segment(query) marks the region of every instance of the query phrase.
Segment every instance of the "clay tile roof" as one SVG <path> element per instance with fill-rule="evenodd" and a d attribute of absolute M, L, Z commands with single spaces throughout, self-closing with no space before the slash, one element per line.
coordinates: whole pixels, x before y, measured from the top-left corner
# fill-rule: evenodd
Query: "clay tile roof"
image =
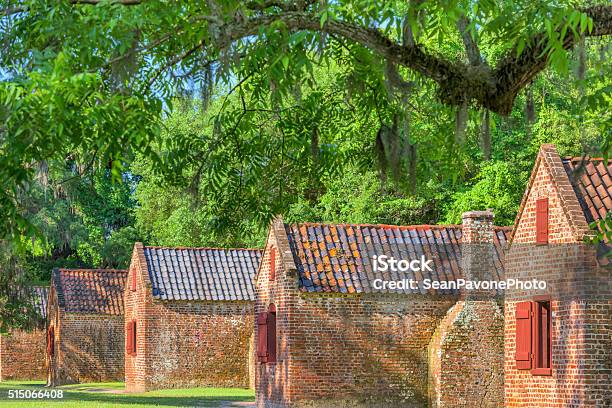
<path fill-rule="evenodd" d="M 255 297 L 254 292 L 253 279 L 258 269 L 261 257 L 261 250 L 257 249 L 186 248 L 143 247 L 149 277 L 152 287 L 152 295 L 156 298 L 163 300 L 242 300 L 253 301 Z"/>
<path fill-rule="evenodd" d="M 584 157 L 564 158 L 563 164 L 579 202 L 585 217 L 588 223 L 601 220 L 605 218 L 607 213 L 612 210 L 612 199 L 611 195 L 612 187 L 612 162 L 606 163 L 603 159 Z"/>
<path fill-rule="evenodd" d="M 375 279 L 393 280 L 398 281 L 404 279 L 456 280 L 462 277 L 460 244 L 462 235 L 461 226 L 420 225 L 416 226 L 366 225 L 302 223 L 291 225 L 284 224 L 299 277 L 299 288 L 304 292 L 369 293 L 376 291 L 372 285 Z M 384 254 L 399 259 L 417 259 L 424 255 L 429 259 L 434 259 L 434 272 L 403 272 L 397 271 L 373 272 L 371 255 Z M 504 245 L 511 229 L 495 227 L 495 256 L 494 263 L 495 269 L 493 279 L 503 279 L 504 273 L 502 262 Z M 419 289 L 405 289 L 403 293 L 427 293 L 425 288 Z"/>
<path fill-rule="evenodd" d="M 123 315 L 123 295 L 127 278 L 127 270 L 101 269 L 55 269 L 53 273 L 52 284 L 56 290 L 60 308 L 65 312 L 72 313 L 104 314 L 113 315 Z"/>

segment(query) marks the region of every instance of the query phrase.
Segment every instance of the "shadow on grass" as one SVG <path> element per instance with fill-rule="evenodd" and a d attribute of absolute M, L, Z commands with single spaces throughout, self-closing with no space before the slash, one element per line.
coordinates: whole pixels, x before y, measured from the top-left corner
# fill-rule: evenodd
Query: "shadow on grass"
<path fill-rule="evenodd" d="M 195 407 L 228 407 L 230 403 L 254 402 L 254 397 L 249 390 L 235 389 L 218 389 L 208 388 L 180 389 L 161 390 L 138 394 L 112 393 L 123 388 L 114 384 L 100 387 L 96 387 L 97 384 L 89 384 L 83 385 L 84 388 L 79 389 L 77 384 L 55 388 L 44 388 L 43 383 L 21 382 L 16 381 L 9 384 L 0 383 L 0 401 L 6 397 L 6 389 L 23 389 L 56 391 L 63 390 L 63 399 L 51 400 L 44 400 L 49 406 L 72 402 L 81 402 L 89 406 L 95 406 L 99 404 L 122 405 L 135 405 L 182 407 L 186 406 Z M 92 391 L 83 391 L 88 388 Z M 105 389 L 101 392 L 97 389 Z"/>
<path fill-rule="evenodd" d="M 187 406 L 192 407 L 217 407 L 223 403 L 228 402 L 252 402 L 253 398 L 249 396 L 173 396 L 154 396 L 121 394 L 78 392 L 70 392 L 65 395 L 64 402 L 76 401 L 131 405 L 155 405 L 162 406 L 183 407 Z"/>

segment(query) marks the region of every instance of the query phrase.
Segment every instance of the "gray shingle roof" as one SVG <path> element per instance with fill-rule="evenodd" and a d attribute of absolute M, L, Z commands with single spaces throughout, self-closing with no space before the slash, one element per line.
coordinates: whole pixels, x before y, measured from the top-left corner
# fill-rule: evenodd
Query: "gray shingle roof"
<path fill-rule="evenodd" d="M 185 248 L 144 247 L 144 254 L 147 266 L 148 275 L 152 285 L 152 295 L 156 298 L 163 300 L 245 300 L 250 301 L 254 300 L 254 289 L 253 280 L 259 266 L 262 250 L 254 249 Z"/>

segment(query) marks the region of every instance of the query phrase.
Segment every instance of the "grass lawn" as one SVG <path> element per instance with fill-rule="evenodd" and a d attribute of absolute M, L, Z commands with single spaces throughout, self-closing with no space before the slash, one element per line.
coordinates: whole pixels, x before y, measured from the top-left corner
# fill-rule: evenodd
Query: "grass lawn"
<path fill-rule="evenodd" d="M 0 383 L 0 404 L 3 408 L 16 407 L 83 407 L 87 406 L 96 407 L 148 407 L 159 406 L 180 407 L 184 406 L 193 407 L 212 407 L 223 408 L 252 406 L 248 403 L 254 401 L 254 394 L 252 390 L 229 388 L 197 388 L 164 390 L 133 394 L 122 394 L 124 387 L 123 383 L 96 383 L 68 385 L 55 388 L 44 388 L 44 383 L 37 381 L 9 381 Z M 9 390 L 31 390 L 42 391 L 63 390 L 63 399 L 9 399 Z"/>

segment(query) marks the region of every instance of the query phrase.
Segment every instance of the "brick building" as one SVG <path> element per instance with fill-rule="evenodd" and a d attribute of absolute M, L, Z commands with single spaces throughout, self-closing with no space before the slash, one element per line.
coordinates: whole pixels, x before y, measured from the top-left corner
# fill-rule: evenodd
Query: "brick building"
<path fill-rule="evenodd" d="M 340 406 L 363 407 L 497 407 L 503 405 L 503 318 L 500 291 L 469 292 L 452 288 L 426 288 L 426 279 L 443 281 L 503 279 L 502 254 L 507 230 L 493 226 L 493 214 L 489 212 L 465 212 L 462 226 L 420 226 L 300 224 L 288 225 L 277 219 L 271 224 L 261 265 L 256 278 L 256 392 L 258 407 L 317 407 Z M 384 255 L 406 260 L 431 259 L 435 265 L 432 271 L 405 272 L 373 270 L 374 255 Z M 418 281 L 417 285 L 382 289 L 381 282 L 402 282 L 406 278 Z"/>
<path fill-rule="evenodd" d="M 229 387 L 247 387 L 251 386 L 252 364 L 250 349 L 252 343 L 254 290 L 252 281 L 259 264 L 261 251 L 252 249 L 174 248 L 148 247 L 136 242 L 133 252 L 125 294 L 126 318 L 126 352 L 125 367 L 127 391 L 144 391 L 153 389 L 204 386 Z"/>
<path fill-rule="evenodd" d="M 50 385 L 84 382 L 122 381 L 124 377 L 124 308 L 123 297 L 128 271 L 104 269 L 96 270 L 74 269 L 54 269 L 52 275 L 47 318 L 47 380 Z"/>
<path fill-rule="evenodd" d="M 526 280 L 533 279 L 546 282 L 546 287 L 514 289 L 505 293 L 505 400 L 508 407 L 612 407 L 612 284 L 609 262 L 604 255 L 609 248 L 605 242 L 598 245 L 583 244 L 585 238 L 593 234 L 588 224 L 604 219 L 612 207 L 611 190 L 611 166 L 600 159 L 586 158 L 561 158 L 553 145 L 543 145 L 540 150 L 515 222 L 513 236 L 506 260 L 507 277 Z"/>
<path fill-rule="evenodd" d="M 6 335 L 0 335 L 0 381 L 9 380 L 43 380 L 46 378 L 45 357 L 45 326 L 48 291 L 48 287 L 33 287 L 32 300 L 37 315 L 36 319 L 31 330 L 12 330 Z"/>

